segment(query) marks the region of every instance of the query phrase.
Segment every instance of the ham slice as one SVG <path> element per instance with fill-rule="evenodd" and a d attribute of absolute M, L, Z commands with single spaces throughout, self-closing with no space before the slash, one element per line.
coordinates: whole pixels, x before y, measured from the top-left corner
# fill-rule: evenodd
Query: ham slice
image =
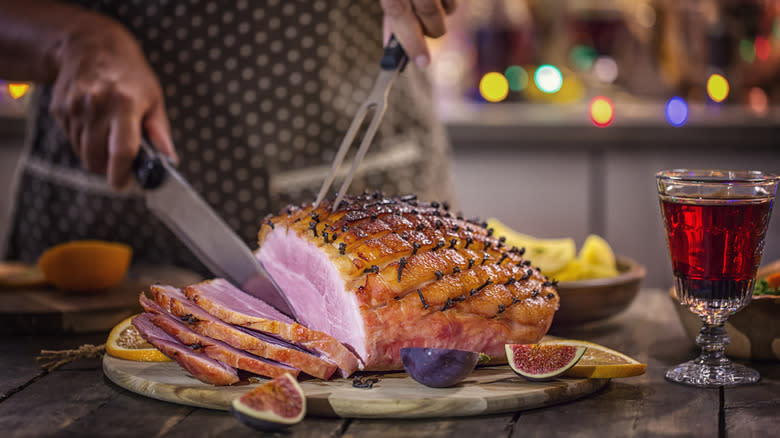
<path fill-rule="evenodd" d="M 214 359 L 233 367 L 266 377 L 274 378 L 286 373 L 290 374 L 294 377 L 298 376 L 300 370 L 289 366 L 260 357 L 252 355 L 240 350 L 236 349 L 225 343 L 200 334 L 193 331 L 143 294 L 141 294 L 139 300 L 141 304 L 148 313 L 152 322 L 168 334 L 172 336 L 182 343 L 189 346 L 196 352 L 201 352 Z"/>
<path fill-rule="evenodd" d="M 204 382 L 221 386 L 230 385 L 238 382 L 239 378 L 235 369 L 221 362 L 196 351 L 174 338 L 158 327 L 152 321 L 152 314 L 141 314 L 133 319 L 132 323 L 144 339 L 158 349 L 164 354 L 175 361 L 189 372 L 196 378 Z"/>
<path fill-rule="evenodd" d="M 314 377 L 329 379 L 336 369 L 337 365 L 299 347 L 265 334 L 241 327 L 228 324 L 207 312 L 192 302 L 178 289 L 173 287 L 160 285 L 152 285 L 151 291 L 155 301 L 165 310 L 178 317 L 191 329 L 197 333 L 223 342 L 237 349 L 294 367 Z"/>
<path fill-rule="evenodd" d="M 466 220 L 449 212 L 445 204 L 418 202 L 414 196 L 387 198 L 378 193 L 347 197 L 332 214 L 332 204 L 326 200 L 314 211 L 310 205 L 289 208 L 279 215 L 265 219 L 258 235 L 260 247 L 256 255 L 288 298 L 302 324 L 310 329 L 326 333 L 348 346 L 363 362 L 367 370 L 401 369 L 400 349 L 404 347 L 451 348 L 483 352 L 495 358 L 505 358 L 505 343 L 533 343 L 539 341 L 548 330 L 559 304 L 556 287 L 526 260 L 522 249 L 506 247 L 505 243 L 482 223 Z"/>
<path fill-rule="evenodd" d="M 324 358 L 338 365 L 341 377 L 347 377 L 359 368 L 358 358 L 339 341 L 324 333 L 310 329 L 294 322 L 271 306 L 259 299 L 242 292 L 225 279 L 214 279 L 186 287 L 182 291 L 191 301 L 211 314 L 228 323 L 263 332 L 315 352 Z"/>

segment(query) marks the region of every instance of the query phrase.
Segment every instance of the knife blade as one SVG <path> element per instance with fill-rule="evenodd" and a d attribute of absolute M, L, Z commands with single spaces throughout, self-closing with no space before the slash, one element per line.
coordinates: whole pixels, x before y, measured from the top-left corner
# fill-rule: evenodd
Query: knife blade
<path fill-rule="evenodd" d="M 199 195 L 175 169 L 168 158 L 159 153 L 152 147 L 147 139 L 142 138 L 141 146 L 133 164 L 133 170 L 136 178 L 144 191 L 144 196 L 147 208 L 174 233 L 215 276 L 224 278 L 245 292 L 261 299 L 297 321 L 297 315 L 284 294 L 249 248 Z"/>

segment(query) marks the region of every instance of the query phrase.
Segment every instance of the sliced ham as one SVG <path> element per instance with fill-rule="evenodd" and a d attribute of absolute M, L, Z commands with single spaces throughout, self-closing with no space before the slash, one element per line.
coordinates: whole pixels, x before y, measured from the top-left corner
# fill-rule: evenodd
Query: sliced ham
<path fill-rule="evenodd" d="M 315 377 L 327 379 L 336 371 L 337 365 L 299 347 L 273 337 L 269 335 L 229 324 L 210 314 L 192 302 L 178 289 L 173 287 L 160 285 L 152 285 L 151 291 L 155 301 L 165 310 L 178 317 L 190 328 L 197 333 L 226 343 L 237 349 L 243 350 L 251 354 L 289 365 Z"/>
<path fill-rule="evenodd" d="M 204 382 L 220 386 L 231 385 L 240 381 L 236 370 L 228 365 L 196 351 L 171 336 L 152 322 L 152 314 L 141 314 L 133 319 L 132 323 L 144 339 L 170 358 L 174 360 L 196 378 Z"/>
<path fill-rule="evenodd" d="M 522 249 L 507 247 L 502 239 L 482 224 L 455 216 L 443 204 L 418 202 L 415 197 L 388 198 L 376 193 L 347 197 L 332 214 L 332 204 L 326 201 L 313 211 L 312 206 L 290 207 L 283 214 L 265 219 L 258 236 L 260 247 L 256 255 L 283 291 L 299 317 L 299 323 L 310 329 L 326 333 L 350 347 L 364 363 L 367 370 L 401 369 L 400 349 L 404 347 L 452 348 L 483 352 L 495 358 L 505 357 L 505 343 L 533 343 L 541 339 L 550 327 L 560 301 L 555 286 L 524 258 Z"/>
<path fill-rule="evenodd" d="M 184 344 L 190 346 L 194 351 L 201 352 L 214 359 L 233 367 L 266 377 L 274 378 L 286 373 L 296 378 L 301 370 L 283 364 L 250 354 L 232 347 L 225 343 L 200 334 L 193 331 L 179 320 L 174 317 L 155 302 L 149 299 L 142 293 L 139 300 L 144 309 L 151 315 L 151 321 L 158 327 Z"/>
<path fill-rule="evenodd" d="M 358 358 L 338 340 L 322 332 L 313 330 L 296 323 L 263 301 L 243 292 L 224 279 L 214 279 L 186 287 L 182 291 L 192 302 L 223 321 L 268 334 L 315 352 L 324 358 L 338 365 L 341 377 L 347 377 L 359 368 Z"/>

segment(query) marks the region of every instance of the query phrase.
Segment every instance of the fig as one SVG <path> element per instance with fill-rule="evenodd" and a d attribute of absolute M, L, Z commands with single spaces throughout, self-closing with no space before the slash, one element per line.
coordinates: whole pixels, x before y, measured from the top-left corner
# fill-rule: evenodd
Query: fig
<path fill-rule="evenodd" d="M 295 378 L 288 374 L 284 374 L 249 391 L 238 398 L 234 399 L 231 405 L 231 411 L 241 422 L 255 429 L 266 431 L 280 430 L 301 421 L 305 414 L 305 397 L 303 392 Z"/>
<path fill-rule="evenodd" d="M 587 348 L 564 345 L 527 344 L 506 344 L 505 348 L 509 365 L 518 374 L 530 380 L 537 381 L 549 380 L 562 374 L 577 363 L 582 357 Z"/>
<path fill-rule="evenodd" d="M 453 386 L 462 380 L 473 371 L 480 358 L 480 353 L 462 350 L 413 347 L 400 349 L 402 362 L 407 373 L 416 381 L 426 386 L 438 388 Z"/>

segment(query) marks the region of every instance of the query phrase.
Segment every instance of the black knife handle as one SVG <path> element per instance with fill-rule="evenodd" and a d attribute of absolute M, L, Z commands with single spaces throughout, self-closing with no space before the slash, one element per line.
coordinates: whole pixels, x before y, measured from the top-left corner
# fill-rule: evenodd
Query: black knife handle
<path fill-rule="evenodd" d="M 409 60 L 408 56 L 398 40 L 396 38 L 394 34 L 391 34 L 387 46 L 385 46 L 383 55 L 380 63 L 382 70 L 396 70 L 403 71 L 405 68 Z"/>
<path fill-rule="evenodd" d="M 132 169 L 135 176 L 140 185 L 144 189 L 154 189 L 160 186 L 164 180 L 167 172 L 164 166 L 160 155 L 151 145 L 151 144 L 143 133 L 142 138 L 138 153 L 132 163 Z"/>

